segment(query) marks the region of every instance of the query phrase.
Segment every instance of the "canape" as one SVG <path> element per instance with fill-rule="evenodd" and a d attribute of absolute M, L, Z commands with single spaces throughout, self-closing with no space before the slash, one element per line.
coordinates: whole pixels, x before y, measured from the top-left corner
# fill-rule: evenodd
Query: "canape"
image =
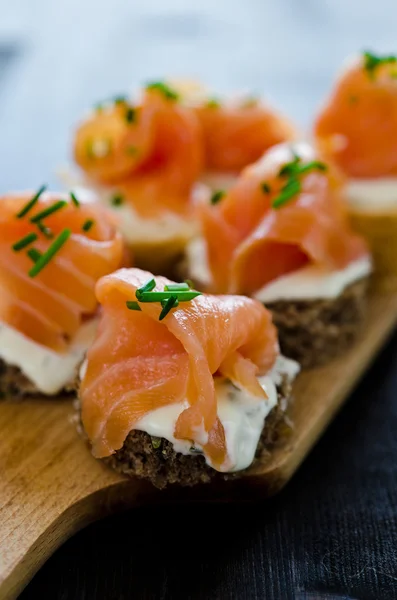
<path fill-rule="evenodd" d="M 205 194 L 206 190 L 203 185 L 196 184 L 203 167 L 203 144 L 201 126 L 195 112 L 181 103 L 178 95 L 167 83 L 157 82 L 147 85 L 143 92 L 141 99 L 136 102 L 129 98 L 120 97 L 96 107 L 90 116 L 77 129 L 74 142 L 74 158 L 82 173 L 63 174 L 71 185 L 93 190 L 103 203 L 118 216 L 120 229 L 126 241 L 133 251 L 136 265 L 159 272 L 171 270 L 176 258 L 182 254 L 187 243 L 197 231 L 192 209 L 197 194 Z"/>
<path fill-rule="evenodd" d="M 42 188 L 35 194 L 29 192 L 9 194 L 0 198 L 0 236 L 2 247 L 0 258 L 0 388 L 2 395 L 17 394 L 37 394 L 54 395 L 74 387 L 77 373 L 86 351 L 94 337 L 97 321 L 97 303 L 94 290 L 97 279 L 122 266 L 124 258 L 123 241 L 110 216 L 100 205 L 81 203 L 75 195 L 70 196 L 46 192 Z"/>
<path fill-rule="evenodd" d="M 380 276 L 391 275 L 397 279 L 397 60 L 395 56 L 377 56 L 366 51 L 363 55 L 348 63 L 336 83 L 333 91 L 317 118 L 315 125 L 315 134 L 319 147 L 328 160 L 335 162 L 347 178 L 346 193 L 349 211 L 354 228 L 366 237 L 373 253 L 375 270 Z"/>
<path fill-rule="evenodd" d="M 231 474 L 242 474 L 255 461 L 265 461 L 277 438 L 288 401 L 292 381 L 300 368 L 295 362 L 280 357 L 276 330 L 271 321 L 271 315 L 259 301 L 239 296 L 213 296 L 201 294 L 189 288 L 189 284 L 179 284 L 138 269 L 122 269 L 101 279 L 97 286 L 97 298 L 102 308 L 98 334 L 88 353 L 81 371 L 80 399 L 83 430 L 91 445 L 94 456 L 105 461 L 113 468 L 127 475 L 147 478 L 160 488 L 170 483 L 191 485 Z"/>
<path fill-rule="evenodd" d="M 272 148 L 258 161 L 244 170 L 234 186 L 224 195 L 213 196 L 212 203 L 202 203 L 198 206 L 202 227 L 202 237 L 195 240 L 188 249 L 186 273 L 200 289 L 222 293 L 241 293 L 259 299 L 272 311 L 275 324 L 278 328 L 282 352 L 306 367 L 326 362 L 346 348 L 356 336 L 365 313 L 368 279 L 371 272 L 371 258 L 365 242 L 351 230 L 340 194 L 339 182 L 325 163 L 320 161 L 311 147 L 303 143 L 277 145 Z"/>
<path fill-rule="evenodd" d="M 231 187 L 242 169 L 260 158 L 263 153 L 272 146 L 285 141 L 297 138 L 297 129 L 287 118 L 270 106 L 268 102 L 259 96 L 243 93 L 232 95 L 216 95 L 199 83 L 191 82 L 175 81 L 174 85 L 180 95 L 181 100 L 185 105 L 193 108 L 199 119 L 203 132 L 205 154 L 204 169 L 200 179 L 214 191 L 227 189 Z"/>

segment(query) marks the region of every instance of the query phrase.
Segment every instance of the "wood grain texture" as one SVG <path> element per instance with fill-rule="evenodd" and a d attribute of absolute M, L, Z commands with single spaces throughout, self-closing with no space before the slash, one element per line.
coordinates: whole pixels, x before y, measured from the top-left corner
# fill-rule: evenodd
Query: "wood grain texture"
<path fill-rule="evenodd" d="M 0 600 L 8 600 L 15 597 L 53 551 L 68 537 L 91 521 L 124 507 L 149 502 L 170 502 L 176 497 L 187 501 L 209 500 L 252 499 L 276 493 L 285 485 L 326 427 L 374 356 L 397 323 L 397 293 L 374 295 L 371 299 L 369 316 L 360 339 L 350 351 L 327 366 L 301 374 L 296 382 L 290 416 L 294 423 L 294 430 L 287 443 L 276 450 L 266 467 L 256 466 L 248 477 L 232 482 L 190 490 L 172 489 L 166 492 L 158 492 L 145 482 L 124 480 L 93 459 L 84 443 L 78 436 L 73 418 L 73 407 L 70 400 L 32 400 L 20 402 L 4 401 L 0 406 Z"/>

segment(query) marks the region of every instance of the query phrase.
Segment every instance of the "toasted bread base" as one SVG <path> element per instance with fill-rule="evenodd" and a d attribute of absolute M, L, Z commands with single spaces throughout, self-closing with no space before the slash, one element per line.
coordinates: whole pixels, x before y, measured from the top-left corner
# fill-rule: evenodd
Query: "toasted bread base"
<path fill-rule="evenodd" d="M 28 379 L 19 368 L 8 364 L 1 360 L 0 361 L 0 399 L 9 398 L 13 398 L 15 399 L 32 396 L 44 396 L 43 392 L 38 389 L 33 382 Z M 69 384 L 62 389 L 59 393 L 52 396 L 48 395 L 49 398 L 59 396 L 59 395 L 71 393 L 76 391 L 78 386 L 76 376 L 76 381 Z"/>
<path fill-rule="evenodd" d="M 243 471 L 232 473 L 221 473 L 208 466 L 202 454 L 183 455 L 175 452 L 171 443 L 163 438 L 152 438 L 147 432 L 132 430 L 126 439 L 123 447 L 111 456 L 101 460 L 116 471 L 130 477 L 137 477 L 150 480 L 154 486 L 161 489 L 171 484 L 177 484 L 183 486 L 191 486 L 202 483 L 207 483 L 216 479 L 230 479 L 240 477 L 249 473 L 251 467 Z M 265 464 L 269 459 L 272 450 L 280 440 L 285 438 L 292 429 L 285 412 L 290 398 L 292 384 L 286 375 L 278 389 L 279 402 L 266 418 L 264 428 L 258 446 L 253 466 L 259 461 Z"/>
<path fill-rule="evenodd" d="M 172 278 L 173 276 L 178 274 L 178 267 L 183 259 L 186 246 L 190 240 L 183 237 L 162 242 L 151 242 L 135 244 L 128 244 L 133 256 L 134 266 L 151 272 L 156 275 L 161 274 Z"/>
<path fill-rule="evenodd" d="M 397 288 L 397 211 L 383 212 L 370 212 L 358 211 L 350 208 L 350 219 L 354 230 L 361 234 L 367 241 L 373 256 L 375 273 L 376 278 L 384 280 L 385 286 L 389 288 Z"/>
<path fill-rule="evenodd" d="M 347 287 L 342 294 L 335 299 L 324 299 L 303 301 L 285 300 L 272 303 L 266 305 L 272 313 L 274 322 L 278 330 L 281 350 L 284 355 L 297 361 L 304 369 L 326 363 L 346 350 L 356 338 L 359 333 L 366 313 L 369 277 L 356 282 Z"/>

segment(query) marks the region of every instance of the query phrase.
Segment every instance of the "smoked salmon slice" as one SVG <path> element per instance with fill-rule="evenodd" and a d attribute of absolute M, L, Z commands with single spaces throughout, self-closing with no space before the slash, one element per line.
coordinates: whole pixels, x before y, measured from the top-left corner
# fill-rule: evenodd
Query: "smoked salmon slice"
<path fill-rule="evenodd" d="M 140 103 L 134 106 L 126 99 L 120 99 L 95 111 L 92 116 L 81 125 L 76 132 L 74 150 L 75 159 L 86 175 L 93 183 L 111 185 L 117 189 L 117 193 L 143 217 L 153 217 L 167 211 L 183 214 L 189 212 L 192 189 L 203 167 L 203 141 L 200 123 L 194 111 L 180 103 L 176 92 L 162 82 L 147 85 Z"/>
<path fill-rule="evenodd" d="M 111 215 L 104 209 L 94 203 L 83 203 L 66 195 L 49 193 L 41 191 L 37 195 L 26 193 L 9 194 L 0 198 L 0 320 L 36 342 L 58 352 L 64 351 L 69 341 L 81 326 L 82 322 L 96 311 L 95 286 L 97 279 L 122 266 L 124 258 L 124 244 Z"/>
<path fill-rule="evenodd" d="M 227 462 L 227 451 L 223 427 L 218 417 L 214 380 L 214 376 L 225 376 L 262 400 L 265 393 L 258 383 L 257 376 L 267 373 L 273 365 L 278 352 L 277 334 L 268 311 L 258 301 L 238 296 L 221 296 L 199 295 L 190 301 L 181 302 L 160 321 L 161 306 L 159 302 L 139 302 L 139 289 L 154 277 L 150 273 L 136 269 L 122 269 L 99 280 L 96 287 L 97 300 L 102 306 L 101 319 L 96 340 L 88 352 L 85 372 L 81 385 L 82 421 L 96 457 L 106 457 L 121 448 L 127 436 L 142 417 L 151 411 L 173 403 L 186 403 L 176 422 L 174 433 L 175 438 L 200 444 L 215 465 L 220 466 Z M 161 291 L 174 283 L 163 277 L 156 277 L 153 292 Z M 130 301 L 136 304 L 139 310 L 128 310 L 127 305 Z"/>
<path fill-rule="evenodd" d="M 238 174 L 243 168 L 259 159 L 262 154 L 272 146 L 296 137 L 296 131 L 292 124 L 262 101 L 248 98 L 240 101 L 231 101 L 219 102 L 215 100 L 202 103 L 195 108 L 203 130 L 205 149 L 205 166 L 208 171 L 228 172 Z"/>
<path fill-rule="evenodd" d="M 340 198 L 338 180 L 307 144 L 289 144 L 285 143 L 273 147 L 257 162 L 243 170 L 235 185 L 214 205 L 202 202 L 198 206 L 210 270 L 212 275 L 213 289 L 219 293 L 236 293 L 251 294 L 269 282 L 309 263 L 321 265 L 331 269 L 341 269 L 368 252 L 365 244 L 361 238 L 353 234 L 348 224 L 343 203 Z"/>
<path fill-rule="evenodd" d="M 314 132 L 320 149 L 329 160 L 334 161 L 349 177 L 364 178 L 371 178 L 397 175 L 397 60 L 395 56 L 379 57 L 367 52 L 348 63 L 337 80 L 333 90 L 319 114 L 315 122 Z"/>

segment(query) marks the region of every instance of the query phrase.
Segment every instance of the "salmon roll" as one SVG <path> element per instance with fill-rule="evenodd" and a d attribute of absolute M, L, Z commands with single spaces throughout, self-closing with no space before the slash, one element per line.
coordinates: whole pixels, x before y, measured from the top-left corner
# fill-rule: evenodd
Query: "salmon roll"
<path fill-rule="evenodd" d="M 203 132 L 205 158 L 204 171 L 200 179 L 215 192 L 230 188 L 243 168 L 259 159 L 266 150 L 279 143 L 297 138 L 297 129 L 287 118 L 280 114 L 262 98 L 253 94 L 217 95 L 212 94 L 204 85 L 196 82 L 177 81 L 173 83 L 180 95 L 182 102 L 194 109 L 200 122 Z"/>
<path fill-rule="evenodd" d="M 382 280 L 386 276 L 395 285 L 397 280 L 397 56 L 376 56 L 368 51 L 347 64 L 335 84 L 333 90 L 315 121 L 315 134 L 318 146 L 328 161 L 334 162 L 346 177 L 346 198 L 353 227 L 366 237 L 373 253 L 375 269 Z"/>
<path fill-rule="evenodd" d="M 207 482 L 215 478 L 242 475 L 257 461 L 266 461 L 277 438 L 284 416 L 292 382 L 299 369 L 297 364 L 280 356 L 276 331 L 269 313 L 259 301 L 239 296 L 215 296 L 200 294 L 185 283 L 179 284 L 138 269 L 122 269 L 101 279 L 96 286 L 97 299 L 102 308 L 97 337 L 89 350 L 82 369 L 79 394 L 82 426 L 94 455 L 119 472 L 148 479 L 159 488 L 172 484 L 191 485 Z"/>
<path fill-rule="evenodd" d="M 2 396 L 18 394 L 35 394 L 54 395 L 74 389 L 78 370 L 95 334 L 97 323 L 97 301 L 95 295 L 95 286 L 98 279 L 123 265 L 125 257 L 122 238 L 115 226 L 111 214 L 95 203 L 82 203 L 74 194 L 70 196 L 45 192 L 43 187 L 35 194 L 28 192 L 8 194 L 0 198 L 0 242 L 2 249 L 0 256 L 0 391 Z"/>
<path fill-rule="evenodd" d="M 156 82 L 147 85 L 138 101 L 134 102 L 131 98 L 121 97 L 97 107 L 93 112 L 77 129 L 74 140 L 74 157 L 81 174 L 66 176 L 68 184 L 94 191 L 102 203 L 117 215 L 120 229 L 128 245 L 133 251 L 135 265 L 156 271 L 170 271 L 177 257 L 183 254 L 185 246 L 196 232 L 197 227 L 192 208 L 197 195 L 206 194 L 206 187 L 196 184 L 203 167 L 204 153 L 201 125 L 195 112 L 182 104 L 176 91 L 164 82 Z"/>
<path fill-rule="evenodd" d="M 326 163 L 319 160 L 312 147 L 304 143 L 286 144 L 273 147 L 258 161 L 244 170 L 234 186 L 214 203 L 198 205 L 202 228 L 202 236 L 193 241 L 189 248 L 185 271 L 200 289 L 218 293 L 244 294 L 260 300 L 271 310 L 278 330 L 282 352 L 307 367 L 325 363 L 345 349 L 356 336 L 365 313 L 368 279 L 371 272 L 371 258 L 365 241 L 351 230 L 343 202 L 340 196 L 340 183 Z"/>

